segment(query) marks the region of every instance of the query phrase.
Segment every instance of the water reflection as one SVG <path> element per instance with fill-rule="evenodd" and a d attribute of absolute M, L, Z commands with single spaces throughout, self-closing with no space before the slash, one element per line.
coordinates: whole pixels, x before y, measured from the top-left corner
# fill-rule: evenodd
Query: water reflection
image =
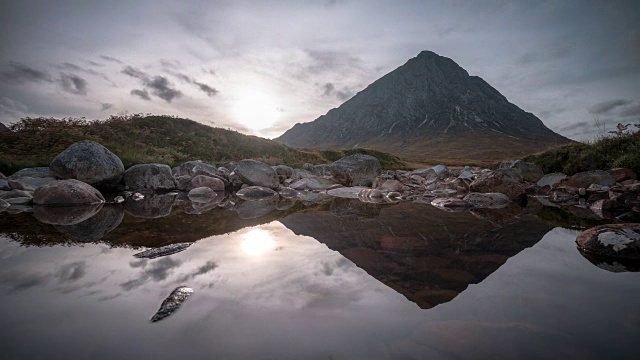
<path fill-rule="evenodd" d="M 252 256 L 258 256 L 263 254 L 268 251 L 275 249 L 275 242 L 270 232 L 262 229 L 254 229 L 244 233 L 241 237 L 241 245 L 243 250 L 247 255 Z"/>

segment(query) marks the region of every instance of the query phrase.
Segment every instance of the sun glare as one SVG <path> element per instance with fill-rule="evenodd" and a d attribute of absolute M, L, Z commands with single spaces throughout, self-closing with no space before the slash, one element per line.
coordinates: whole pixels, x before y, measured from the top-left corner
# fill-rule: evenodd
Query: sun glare
<path fill-rule="evenodd" d="M 267 128 L 274 124 L 279 118 L 279 111 L 277 106 L 275 100 L 266 93 L 253 90 L 244 90 L 236 100 L 233 109 L 234 116 L 239 123 L 254 131 L 259 131 Z"/>
<path fill-rule="evenodd" d="M 252 256 L 259 256 L 275 248 L 275 241 L 272 236 L 270 232 L 262 229 L 252 229 L 242 236 L 241 245 L 242 249 L 247 255 Z"/>

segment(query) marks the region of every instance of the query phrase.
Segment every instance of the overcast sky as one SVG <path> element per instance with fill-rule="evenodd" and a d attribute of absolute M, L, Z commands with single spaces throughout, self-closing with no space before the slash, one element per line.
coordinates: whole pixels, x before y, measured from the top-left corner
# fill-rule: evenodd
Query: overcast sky
<path fill-rule="evenodd" d="M 276 137 L 296 123 L 311 121 L 426 49 L 452 59 L 471 74 L 480 76 L 518 106 L 540 117 L 547 126 L 565 136 L 580 140 L 592 138 L 597 132 L 593 119 L 599 118 L 610 131 L 617 122 L 636 122 L 640 117 L 640 1 L 359 1 L 349 0 L 313 1 L 169 1 L 162 0 L 112 1 L 54 1 L 4 0 L 0 6 L 0 121 L 7 124 L 26 116 L 82 117 L 99 120 L 114 114 L 139 113 L 167 114 L 190 118 L 203 123 L 267 137 Z"/>

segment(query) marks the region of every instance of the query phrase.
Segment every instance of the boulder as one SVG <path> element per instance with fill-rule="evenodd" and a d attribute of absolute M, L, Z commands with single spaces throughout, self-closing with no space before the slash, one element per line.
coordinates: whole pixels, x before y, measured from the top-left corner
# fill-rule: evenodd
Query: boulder
<path fill-rule="evenodd" d="M 378 190 L 385 191 L 393 191 L 397 192 L 402 191 L 404 185 L 399 181 L 397 180 L 386 180 L 383 184 L 377 187 Z"/>
<path fill-rule="evenodd" d="M 473 208 L 472 204 L 466 201 L 456 198 L 436 198 L 431 201 L 431 205 L 442 210 L 451 211 L 460 211 L 467 210 Z"/>
<path fill-rule="evenodd" d="M 49 169 L 52 176 L 61 179 L 76 179 L 96 187 L 103 188 L 109 188 L 117 186 L 121 181 L 124 171 L 124 167 L 122 162 L 117 156 L 100 144 L 90 140 L 86 140 L 73 144 L 56 156 L 50 164 Z"/>
<path fill-rule="evenodd" d="M 36 167 L 34 168 L 25 168 L 18 171 L 11 175 L 7 178 L 8 180 L 12 179 L 16 179 L 24 177 L 43 178 L 54 177 L 50 173 L 49 167 Z"/>
<path fill-rule="evenodd" d="M 616 168 L 606 171 L 611 175 L 612 175 L 615 181 L 620 183 L 627 180 L 636 180 L 636 175 L 633 170 L 626 168 Z"/>
<path fill-rule="evenodd" d="M 168 190 L 175 189 L 176 185 L 172 171 L 168 165 L 160 164 L 139 164 L 131 167 L 124 172 L 124 180 L 125 184 L 129 189 L 136 190 L 144 189 L 157 190 Z"/>
<path fill-rule="evenodd" d="M 56 179 L 52 177 L 35 177 L 26 176 L 7 180 L 8 184 L 11 189 L 21 190 L 28 191 L 35 191 L 39 187 L 45 185 L 54 181 L 56 181 Z"/>
<path fill-rule="evenodd" d="M 610 224 L 597 226 L 584 231 L 578 235 L 576 242 L 581 251 L 602 256 L 640 260 L 640 224 L 636 223 L 626 223 L 624 224 Z"/>
<path fill-rule="evenodd" d="M 124 212 L 121 206 L 117 205 L 104 205 L 98 213 L 79 223 L 64 225 L 55 225 L 55 228 L 66 235 L 71 239 L 77 242 L 87 243 L 99 241 L 107 234 L 119 226 L 122 221 L 124 216 Z M 50 209 L 60 209 L 58 208 L 47 208 Z"/>
<path fill-rule="evenodd" d="M 13 189 L 15 190 L 5 191 L 0 191 L 0 199 L 2 199 L 7 201 L 11 199 L 18 198 L 25 198 L 32 199 L 33 195 L 33 193 L 28 191 L 21 190 L 17 190 Z"/>
<path fill-rule="evenodd" d="M 515 181 L 520 183 L 524 181 L 524 180 L 521 173 L 518 169 L 512 168 L 502 168 L 494 171 L 493 173 L 497 173 L 502 174 L 509 177 Z"/>
<path fill-rule="evenodd" d="M 500 193 L 479 193 L 473 192 L 466 195 L 463 199 L 468 202 L 479 208 L 501 208 L 507 206 L 511 201 L 507 195 Z"/>
<path fill-rule="evenodd" d="M 103 205 L 104 204 L 91 204 L 61 207 L 49 206 L 34 206 L 33 211 L 34 216 L 39 222 L 55 225 L 74 225 L 79 224 L 89 219 L 99 213 Z"/>
<path fill-rule="evenodd" d="M 473 181 L 470 185 L 470 192 L 491 193 L 501 193 L 506 195 L 513 201 L 517 201 L 519 202 L 526 198 L 525 192 L 518 182 L 516 181 L 510 176 L 502 172 L 496 171 L 483 178 L 480 178 Z"/>
<path fill-rule="evenodd" d="M 207 187 L 214 191 L 225 191 L 225 185 L 224 181 L 219 178 L 210 176 L 202 175 L 197 175 L 191 180 L 187 189 L 188 190 L 194 189 L 200 187 Z"/>
<path fill-rule="evenodd" d="M 192 178 L 198 175 L 220 175 L 220 171 L 213 165 L 199 160 L 189 161 L 171 169 L 172 173 L 175 179 L 180 176 L 187 176 Z"/>
<path fill-rule="evenodd" d="M 140 199 L 132 196 L 126 198 L 123 204 L 125 211 L 134 217 L 152 219 L 166 217 L 170 214 L 177 195 L 169 193 L 170 194 L 152 194 Z"/>
<path fill-rule="evenodd" d="M 280 182 L 283 183 L 286 179 L 291 178 L 292 178 L 294 174 L 294 170 L 291 167 L 283 165 L 278 165 L 272 167 L 278 176 Z"/>
<path fill-rule="evenodd" d="M 40 187 L 33 193 L 33 201 L 35 205 L 56 206 L 67 206 L 93 204 L 103 203 L 105 200 L 103 196 L 97 189 L 90 185 L 75 179 L 69 179 L 67 180 L 59 180 Z"/>
<path fill-rule="evenodd" d="M 408 176 L 411 177 L 412 175 L 416 175 L 421 177 L 424 179 L 429 179 L 437 177 L 435 170 L 432 168 L 420 168 L 422 169 L 417 169 L 411 172 Z"/>
<path fill-rule="evenodd" d="M 250 159 L 245 159 L 238 162 L 234 172 L 243 182 L 249 185 L 266 187 L 274 189 L 277 189 L 279 185 L 279 180 L 275 170 L 269 166 L 261 162 Z"/>
<path fill-rule="evenodd" d="M 338 160 L 331 165 L 332 176 L 341 184 L 345 186 L 371 186 L 374 179 L 381 174 L 382 170 L 379 160 L 373 156 L 361 154 L 354 154 Z"/>
<path fill-rule="evenodd" d="M 594 171 L 589 171 L 578 173 L 561 182 L 561 185 L 565 186 L 569 186 L 577 188 L 588 188 L 592 184 L 611 187 L 615 184 L 615 180 L 613 176 L 606 171 L 598 170 L 592 170 Z"/>
<path fill-rule="evenodd" d="M 316 171 L 322 176 L 331 176 L 331 165 L 327 164 L 320 164 L 315 166 Z"/>
<path fill-rule="evenodd" d="M 314 175 L 320 175 L 319 171 L 316 169 L 315 165 L 309 163 L 305 163 L 302 168 L 310 173 Z"/>
<path fill-rule="evenodd" d="M 250 186 L 239 190 L 236 194 L 239 198 L 252 201 L 259 200 L 271 197 L 277 197 L 278 193 L 274 190 L 270 188 L 263 187 L 257 186 Z"/>
<path fill-rule="evenodd" d="M 9 185 L 8 180 L 4 179 L 0 179 L 0 190 L 2 190 L 7 191 L 12 189 Z"/>
<path fill-rule="evenodd" d="M 545 175 L 540 179 L 538 180 L 536 184 L 541 187 L 543 187 L 547 186 L 552 188 L 554 187 L 562 181 L 568 178 L 568 176 L 562 173 L 551 173 Z"/>
<path fill-rule="evenodd" d="M 545 175 L 540 165 L 530 162 L 526 162 L 519 160 L 509 160 L 511 161 L 506 161 L 500 164 L 500 169 L 517 169 L 520 173 L 524 181 L 531 182 L 537 182 Z"/>
<path fill-rule="evenodd" d="M 444 165 L 437 165 L 431 168 L 434 170 L 436 176 L 440 179 L 444 179 L 448 177 L 449 175 L 449 169 Z"/>
<path fill-rule="evenodd" d="M 205 186 L 201 187 L 196 187 L 190 190 L 188 194 L 188 196 L 191 201 L 195 201 L 197 202 L 195 198 L 205 198 L 210 199 L 218 197 L 216 193 L 212 188 Z"/>

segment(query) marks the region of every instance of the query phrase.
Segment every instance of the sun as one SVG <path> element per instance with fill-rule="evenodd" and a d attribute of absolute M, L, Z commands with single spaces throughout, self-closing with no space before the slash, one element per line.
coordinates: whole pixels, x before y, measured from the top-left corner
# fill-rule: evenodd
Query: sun
<path fill-rule="evenodd" d="M 269 231 L 262 229 L 253 229 L 242 235 L 241 240 L 241 246 L 243 251 L 248 255 L 253 257 L 261 255 L 275 248 L 275 241 L 273 237 Z"/>
<path fill-rule="evenodd" d="M 233 114 L 237 122 L 254 131 L 259 131 L 268 128 L 278 121 L 280 116 L 280 112 L 274 99 L 266 93 L 254 90 L 243 90 L 239 95 L 233 106 Z"/>

